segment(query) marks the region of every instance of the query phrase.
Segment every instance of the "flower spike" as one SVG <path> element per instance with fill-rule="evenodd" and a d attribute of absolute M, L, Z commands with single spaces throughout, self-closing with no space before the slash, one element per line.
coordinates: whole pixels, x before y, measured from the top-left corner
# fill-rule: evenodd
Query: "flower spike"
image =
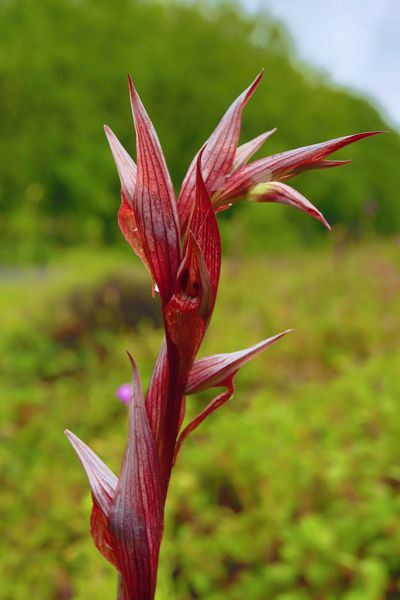
<path fill-rule="evenodd" d="M 224 179 L 231 171 L 237 147 L 239 141 L 242 113 L 243 109 L 257 88 L 262 78 L 264 71 L 263 69 L 252 83 L 232 104 L 228 109 L 207 142 L 202 163 L 202 171 L 205 184 L 210 194 L 223 184 Z M 196 176 L 196 156 L 193 160 L 183 182 L 178 201 L 178 207 L 181 231 L 183 235 L 186 231 L 189 223 L 194 195 Z"/>
<path fill-rule="evenodd" d="M 180 260 L 180 237 L 176 204 L 174 190 L 157 135 L 129 76 L 129 86 L 132 111 L 134 119 L 137 139 L 137 173 L 136 190 L 134 200 L 134 212 L 146 259 L 159 290 L 161 298 L 164 304 L 169 300 L 173 292 Z"/>
<path fill-rule="evenodd" d="M 159 550 L 163 531 L 164 509 L 172 468 L 184 440 L 211 414 L 230 400 L 234 392 L 234 378 L 241 367 L 290 331 L 290 329 L 243 350 L 196 359 L 213 312 L 220 277 L 221 243 L 216 214 L 243 198 L 262 203 L 276 202 L 290 205 L 309 214 L 330 228 L 322 214 L 302 195 L 287 184 L 287 180 L 307 170 L 338 167 L 351 161 L 330 159 L 329 155 L 353 142 L 380 132 L 360 133 L 297 149 L 248 162 L 276 129 L 266 132 L 238 147 L 243 109 L 260 83 L 263 70 L 248 88 L 232 103 L 203 147 L 190 164 L 177 203 L 173 187 L 158 137 L 129 76 L 129 90 L 137 142 L 136 165 L 109 127 L 104 128 L 120 178 L 122 203 L 118 213 L 118 222 L 123 235 L 148 269 L 161 298 L 165 334 L 144 400 L 138 369 L 130 355 L 133 383 L 120 386 L 116 396 L 129 405 L 128 438 L 119 479 L 114 475 L 89 447 L 70 432 L 66 433 L 85 469 L 92 492 L 91 534 L 98 549 L 119 572 L 118 600 L 154 600 Z M 188 425 L 184 426 L 186 396 L 212 388 L 223 388 Z"/>

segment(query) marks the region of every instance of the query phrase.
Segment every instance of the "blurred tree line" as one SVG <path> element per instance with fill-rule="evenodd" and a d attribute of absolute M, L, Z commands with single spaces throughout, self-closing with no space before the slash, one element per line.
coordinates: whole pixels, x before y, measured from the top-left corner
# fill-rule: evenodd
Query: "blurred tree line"
<path fill-rule="evenodd" d="M 2 262 L 46 259 L 54 249 L 77 244 L 121 244 L 115 217 L 120 198 L 117 177 L 101 125 L 107 122 L 134 155 L 134 139 L 125 74 L 131 72 L 160 137 L 175 184 L 179 185 L 193 154 L 206 139 L 229 104 L 255 76 L 262 66 L 266 66 L 265 80 L 244 113 L 243 141 L 277 125 L 278 131 L 261 152 L 268 154 L 363 130 L 388 128 L 375 108 L 364 99 L 332 86 L 327 77 L 297 62 L 285 28 L 264 15 L 251 18 L 232 5 L 207 6 L 127 0 L 0 0 L 0 203 L 2 212 L 0 249 Z M 354 159 L 353 166 L 300 177 L 295 185 L 323 210 L 330 222 L 343 224 L 353 235 L 366 230 L 389 235 L 400 230 L 400 204 L 394 190 L 400 189 L 400 172 L 395 163 L 400 147 L 400 137 L 394 133 L 365 141 L 341 153 Z M 250 241 L 253 250 L 281 237 L 283 225 L 306 240 L 314 239 L 320 227 L 293 210 L 255 205 L 251 210 L 236 209 L 224 219 L 235 219 L 240 226 L 251 220 L 257 233 Z"/>

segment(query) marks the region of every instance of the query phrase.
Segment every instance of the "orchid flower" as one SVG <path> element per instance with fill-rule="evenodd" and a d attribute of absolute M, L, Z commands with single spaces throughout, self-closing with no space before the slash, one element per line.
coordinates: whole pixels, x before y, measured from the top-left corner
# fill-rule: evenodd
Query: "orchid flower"
<path fill-rule="evenodd" d="M 66 433 L 86 472 L 92 495 L 91 533 L 96 547 L 119 573 L 118 598 L 125 600 L 154 600 L 159 550 L 163 531 L 164 507 L 172 468 L 184 441 L 207 417 L 230 399 L 234 391 L 234 378 L 240 367 L 282 338 L 288 331 L 276 335 L 244 350 L 197 359 L 197 355 L 212 316 L 218 289 L 221 259 L 221 244 L 216 214 L 243 199 L 259 202 L 276 202 L 290 205 L 309 214 L 329 227 L 321 212 L 285 181 L 306 170 L 335 167 L 351 162 L 326 159 L 330 154 L 351 143 L 380 132 L 359 133 L 248 162 L 275 130 L 270 130 L 242 145 L 238 146 L 243 109 L 262 80 L 262 71 L 249 87 L 232 103 L 211 135 L 191 163 L 177 201 L 158 136 L 129 76 L 129 92 L 136 133 L 137 165 L 106 125 L 105 131 L 121 182 L 121 204 L 118 214 L 118 221 L 122 234 L 149 271 L 154 294 L 158 290 L 161 300 L 165 334 L 146 394 L 143 393 L 137 366 L 131 356 L 132 384 L 122 384 L 116 395 L 129 406 L 129 433 L 119 478 L 113 474 L 97 455 L 72 432 Z M 191 422 L 183 427 L 186 396 L 211 388 L 224 388 Z"/>

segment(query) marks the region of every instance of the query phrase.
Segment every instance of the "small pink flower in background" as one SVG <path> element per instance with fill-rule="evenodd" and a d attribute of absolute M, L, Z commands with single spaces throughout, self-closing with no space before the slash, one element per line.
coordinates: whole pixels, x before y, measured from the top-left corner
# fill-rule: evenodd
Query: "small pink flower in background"
<path fill-rule="evenodd" d="M 130 402 L 132 397 L 133 392 L 133 388 L 131 384 L 127 383 L 123 383 L 125 384 L 120 385 L 116 391 L 116 397 L 122 402 L 128 406 Z"/>
<path fill-rule="evenodd" d="M 275 130 L 271 130 L 238 147 L 243 109 L 260 83 L 262 71 L 251 85 L 233 102 L 210 137 L 191 163 L 177 200 L 157 134 L 129 77 L 129 89 L 137 143 L 137 165 L 109 128 L 105 130 L 121 181 L 121 204 L 118 214 L 118 222 L 122 233 L 151 275 L 153 293 L 157 290 L 160 294 L 165 334 L 147 391 L 143 393 L 137 366 L 131 357 L 133 384 L 123 383 L 116 392 L 117 398 L 129 406 L 129 433 L 120 474 L 117 478 L 92 450 L 71 432 L 65 431 L 87 474 L 92 494 L 91 534 L 98 549 L 120 574 L 118 598 L 124 600 L 153 600 L 156 586 L 158 557 L 163 530 L 164 508 L 171 472 L 183 442 L 207 417 L 233 397 L 234 378 L 240 367 L 287 334 L 289 330 L 270 337 L 247 349 L 198 359 L 197 355 L 212 316 L 218 289 L 221 259 L 221 245 L 216 214 L 243 199 L 258 202 L 275 202 L 290 205 L 307 213 L 330 228 L 320 211 L 285 181 L 304 171 L 341 166 L 351 161 L 326 160 L 330 154 L 351 143 L 380 132 L 360 133 L 277 154 L 247 164 L 250 159 Z M 182 428 L 187 396 L 203 390 L 225 387 L 189 424 Z"/>

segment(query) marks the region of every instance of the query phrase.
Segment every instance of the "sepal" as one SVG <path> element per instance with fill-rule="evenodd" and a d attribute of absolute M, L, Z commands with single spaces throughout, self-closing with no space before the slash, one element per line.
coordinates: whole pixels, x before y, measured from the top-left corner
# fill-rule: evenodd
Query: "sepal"
<path fill-rule="evenodd" d="M 262 134 L 253 139 L 248 142 L 243 144 L 237 148 L 233 165 L 232 169 L 232 173 L 236 171 L 247 163 L 250 159 L 262 146 L 266 142 L 269 137 L 277 131 L 277 128 L 273 128 L 273 129 Z"/>
<path fill-rule="evenodd" d="M 372 131 L 346 136 L 320 143 L 284 152 L 260 159 L 244 166 L 227 178 L 219 190 L 213 195 L 212 200 L 214 207 L 224 206 L 241 197 L 245 197 L 251 188 L 258 184 L 282 179 L 285 180 L 307 170 L 339 166 L 347 163 L 347 161 L 324 161 L 327 156 L 350 144 L 367 137 L 383 133 L 382 131 Z"/>
<path fill-rule="evenodd" d="M 132 207 L 136 183 L 137 168 L 135 163 L 113 132 L 107 125 L 104 125 L 104 129 L 114 160 L 120 179 L 122 192 L 128 203 Z"/>
<path fill-rule="evenodd" d="M 159 291 L 163 303 L 168 302 L 174 290 L 178 268 L 180 263 L 180 236 L 175 196 L 173 186 L 156 132 L 133 85 L 132 80 L 129 76 L 129 85 L 131 104 L 135 125 L 137 141 L 137 172 L 136 189 L 133 204 L 135 217 L 146 260 Z"/>
<path fill-rule="evenodd" d="M 105 515 L 108 516 L 113 498 L 117 487 L 118 479 L 97 455 L 83 442 L 74 434 L 70 430 L 65 430 L 65 434 L 70 442 L 76 453 L 86 473 L 94 500 Z"/>
<path fill-rule="evenodd" d="M 231 104 L 207 142 L 204 153 L 202 170 L 204 179 L 208 192 L 211 193 L 222 185 L 225 177 L 231 172 L 239 139 L 242 115 L 243 109 L 261 81 L 263 74 L 263 69 L 249 87 Z M 182 236 L 184 235 L 188 227 L 193 204 L 196 181 L 196 156 L 193 160 L 184 179 L 178 201 L 178 209 Z"/>
<path fill-rule="evenodd" d="M 290 205 L 308 214 L 319 221 L 329 230 L 332 229 L 321 212 L 301 194 L 298 191 L 284 183 L 280 182 L 270 182 L 268 183 L 262 183 L 255 186 L 249 191 L 248 198 L 249 200 L 257 202 L 269 202 Z"/>

